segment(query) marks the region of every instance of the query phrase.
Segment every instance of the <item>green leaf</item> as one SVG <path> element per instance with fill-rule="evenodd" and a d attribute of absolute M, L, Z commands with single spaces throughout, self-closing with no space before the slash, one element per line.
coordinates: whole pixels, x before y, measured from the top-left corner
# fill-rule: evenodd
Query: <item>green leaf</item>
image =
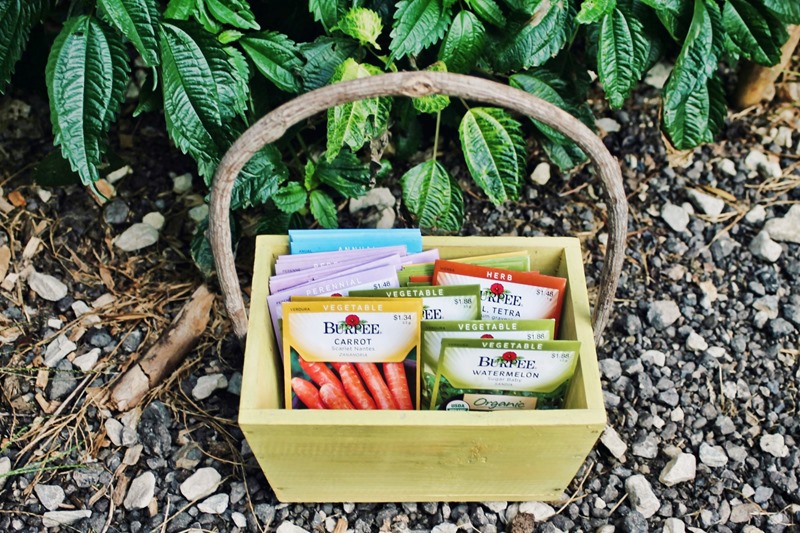
<path fill-rule="evenodd" d="M 780 20 L 787 24 L 800 24 L 800 4 L 795 0 L 762 0 L 764 6 L 776 16 Z"/>
<path fill-rule="evenodd" d="M 188 20 L 195 8 L 197 0 L 170 0 L 163 16 L 167 19 L 182 20 Z"/>
<path fill-rule="evenodd" d="M 548 137 L 545 136 L 539 140 L 541 145 L 551 162 L 555 164 L 561 171 L 565 172 L 574 168 L 588 160 L 588 158 L 582 150 L 573 142 L 559 143 Z"/>
<path fill-rule="evenodd" d="M 386 103 L 380 101 L 388 99 L 368 98 L 337 106 L 327 111 L 328 120 L 327 131 L 328 135 L 326 157 L 327 161 L 332 161 L 336 156 L 343 145 L 347 145 L 354 152 L 360 149 L 369 139 L 380 132 L 376 130 L 388 120 L 387 116 Z M 353 80 L 372 76 L 381 72 L 378 68 L 368 64 L 359 64 L 355 60 L 348 58 L 337 70 L 333 77 L 333 82 Z"/>
<path fill-rule="evenodd" d="M 301 45 L 300 50 L 305 59 L 305 64 L 302 68 L 301 75 L 304 90 L 308 91 L 319 88 L 329 83 L 336 69 L 349 57 L 357 51 L 358 44 L 349 38 L 329 37 L 322 36 L 312 42 Z"/>
<path fill-rule="evenodd" d="M 205 0 L 208 10 L 213 17 L 221 23 L 245 30 L 259 30 L 261 26 L 255 21 L 255 17 L 250 8 L 248 3 L 242 0 Z"/>
<path fill-rule="evenodd" d="M 686 32 L 686 27 L 690 24 L 693 2 L 692 0 L 642 0 L 643 3 L 653 8 L 664 26 L 676 42 L 680 42 L 683 36 Z"/>
<path fill-rule="evenodd" d="M 442 0 L 402 0 L 398 2 L 394 17 L 394 28 L 391 34 L 392 40 L 389 46 L 391 52 L 390 61 L 409 55 L 416 55 L 429 46 L 442 38 L 450 23 L 450 10 L 445 8 Z"/>
<path fill-rule="evenodd" d="M 190 244 L 190 252 L 195 265 L 204 277 L 210 277 L 215 273 L 215 268 L 213 252 L 207 235 L 208 227 L 208 217 L 197 225 Z"/>
<path fill-rule="evenodd" d="M 460 231 L 463 225 L 464 217 L 464 204 L 462 192 L 458 183 L 455 179 L 451 178 L 450 187 L 451 192 L 450 205 L 446 213 L 437 219 L 437 229 L 443 232 L 452 233 Z"/>
<path fill-rule="evenodd" d="M 450 101 L 449 97 L 447 95 L 437 94 L 412 99 L 414 108 L 423 113 L 435 114 L 443 110 L 449 105 Z M 426 71 L 437 72 L 447 72 L 447 68 L 444 62 L 438 61 L 425 69 Z"/>
<path fill-rule="evenodd" d="M 140 89 L 139 96 L 139 100 L 133 114 L 136 117 L 143 113 L 156 110 L 160 108 L 163 101 L 163 97 L 160 84 L 157 84 L 153 75 L 154 70 L 148 73 Z"/>
<path fill-rule="evenodd" d="M 744 0 L 726 0 L 722 9 L 722 20 L 726 35 L 743 56 L 757 63 L 767 66 L 771 66 L 778 63 L 781 57 L 781 47 L 788 37 L 782 23 L 764 9 L 760 9 Z"/>
<path fill-rule="evenodd" d="M 314 171 L 314 179 L 332 188 L 344 197 L 355 198 L 362 196 L 368 192 L 371 182 L 371 177 L 369 167 L 360 161 L 356 155 L 346 149 L 341 151 L 333 161 L 329 162 L 323 160 L 319 162 Z"/>
<path fill-rule="evenodd" d="M 198 162 L 200 173 L 208 180 L 212 176 L 221 154 L 216 144 L 213 132 L 222 126 L 222 113 L 220 109 L 220 98 L 217 84 L 210 65 L 199 44 L 189 33 L 177 25 L 163 24 L 161 33 L 162 71 L 165 118 L 168 132 L 172 140 L 181 151 L 190 155 Z"/>
<path fill-rule="evenodd" d="M 506 20 L 500 8 L 494 0 L 466 0 L 467 4 L 471 7 L 480 18 L 496 27 L 503 28 L 506 24 Z"/>
<path fill-rule="evenodd" d="M 555 105 L 560 108 L 569 111 L 570 107 L 561 95 L 565 87 L 565 84 L 559 83 L 549 74 L 545 71 L 537 71 L 536 73 L 532 72 L 519 73 L 511 76 L 508 83 L 513 87 L 523 90 L 548 102 Z M 565 143 L 570 142 L 568 138 L 557 130 L 537 120 L 530 118 L 534 124 L 544 135 L 558 143 Z"/>
<path fill-rule="evenodd" d="M 463 10 L 456 15 L 441 45 L 438 58 L 446 64 L 449 72 L 466 73 L 470 71 L 475 64 L 482 51 L 485 38 L 485 28 L 478 18 L 469 11 Z"/>
<path fill-rule="evenodd" d="M 375 49 L 380 49 L 377 40 L 383 30 L 382 22 L 380 17 L 375 11 L 361 7 L 355 7 L 350 9 L 333 29 L 341 31 L 347 35 L 359 41 L 360 45 L 371 44 Z"/>
<path fill-rule="evenodd" d="M 282 160 L 281 155 L 277 148 L 272 145 L 267 145 L 255 153 L 236 179 L 231 195 L 231 209 L 236 210 L 264 205 L 278 190 L 279 185 L 288 179 L 288 170 Z"/>
<path fill-rule="evenodd" d="M 98 0 L 98 7 L 106 19 L 132 43 L 142 58 L 145 66 L 155 66 L 159 64 L 158 38 L 156 32 L 159 22 L 159 13 L 158 6 L 155 0 Z"/>
<path fill-rule="evenodd" d="M 249 81 L 250 77 L 250 67 L 248 62 L 244 55 L 238 49 L 231 46 L 225 46 L 223 50 L 228 55 L 228 61 L 233 68 L 233 72 L 231 76 L 234 81 L 233 88 L 235 92 L 235 99 L 236 105 L 242 104 L 241 114 L 242 116 L 249 97 L 250 89 Z"/>
<path fill-rule="evenodd" d="M 677 149 L 687 149 L 713 140 L 715 134 L 721 127 L 726 107 L 720 83 L 712 77 L 715 73 L 722 47 L 721 17 L 717 7 L 711 0 L 695 0 L 691 27 L 665 88 L 663 108 L 663 126 Z"/>
<path fill-rule="evenodd" d="M 222 44 L 229 44 L 237 41 L 242 38 L 245 34 L 240 31 L 231 29 L 222 32 L 217 36 L 218 41 Z"/>
<path fill-rule="evenodd" d="M 309 200 L 309 207 L 313 216 L 323 228 L 338 228 L 337 208 L 336 205 L 329 195 L 323 191 L 319 190 L 314 190 L 310 193 Z"/>
<path fill-rule="evenodd" d="M 302 185 L 296 182 L 290 182 L 279 189 L 272 197 L 276 207 L 285 213 L 290 214 L 298 211 L 304 207 L 307 199 L 307 194 Z"/>
<path fill-rule="evenodd" d="M 576 21 L 580 24 L 592 24 L 600 21 L 605 16 L 611 13 L 616 6 L 616 0 L 584 0 L 581 5 L 581 9 L 576 17 Z"/>
<path fill-rule="evenodd" d="M 598 74 L 604 90 L 612 108 L 620 108 L 636 84 L 642 78 L 649 54 L 649 43 L 644 34 L 644 29 L 641 23 L 631 14 L 617 8 L 603 18 L 600 28 L 597 55 Z"/>
<path fill-rule="evenodd" d="M 82 182 L 87 185 L 96 181 L 99 177 L 97 167 L 105 154 L 107 134 L 123 99 L 129 72 L 128 59 L 121 39 L 101 22 L 93 17 L 83 16 L 68 20 L 54 43 L 49 56 L 46 74 L 55 144 L 60 145 L 65 158 L 69 160 L 72 168 L 80 174 Z"/>
<path fill-rule="evenodd" d="M 341 16 L 345 12 L 344 2 L 337 0 L 309 0 L 309 10 L 313 16 L 315 21 L 321 22 L 326 31 L 330 31 L 334 27 Z"/>
<path fill-rule="evenodd" d="M 303 65 L 299 57 L 299 50 L 296 43 L 281 33 L 269 31 L 243 37 L 239 42 L 244 50 L 252 60 L 260 72 L 282 90 L 292 93 L 299 93 L 301 86 L 296 74 L 302 69 Z"/>
<path fill-rule="evenodd" d="M 566 43 L 569 36 L 568 30 L 571 26 L 569 0 L 538 0 L 531 16 L 523 22 L 511 25 L 506 34 L 511 35 L 502 44 L 494 60 L 498 71 L 506 72 L 541 65 L 556 55 Z"/>
<path fill-rule="evenodd" d="M 473 108 L 466 112 L 459 127 L 459 135 L 464 156 L 471 175 L 475 181 L 485 192 L 491 201 L 497 205 L 510 198 L 516 200 L 525 168 L 525 147 L 521 132 L 521 125 L 506 112 L 496 108 Z"/>
<path fill-rule="evenodd" d="M 401 178 L 403 200 L 410 212 L 416 216 L 419 226 L 425 228 L 430 228 L 435 226 L 438 219 L 446 215 L 450 207 L 452 199 L 451 186 L 451 179 L 445 168 L 435 160 L 428 160 L 409 169 Z"/>
<path fill-rule="evenodd" d="M 39 19 L 51 2 L 44 0 L 6 0 L 0 3 L 0 94 L 4 93 L 14 71 L 16 63 L 20 58 L 28 41 L 31 28 Z"/>
<path fill-rule="evenodd" d="M 218 21 L 210 15 L 206 7 L 206 0 L 196 0 L 196 4 L 192 13 L 194 18 L 203 28 L 207 32 L 216 35 L 221 31 L 222 27 Z"/>

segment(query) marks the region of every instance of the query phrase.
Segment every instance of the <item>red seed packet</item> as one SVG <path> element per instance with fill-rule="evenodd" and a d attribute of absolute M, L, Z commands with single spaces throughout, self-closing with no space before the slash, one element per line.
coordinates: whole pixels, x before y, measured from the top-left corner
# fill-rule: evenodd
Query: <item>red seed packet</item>
<path fill-rule="evenodd" d="M 551 318 L 556 320 L 555 329 L 557 334 L 567 279 L 533 272 L 522 272 L 467 264 L 443 260 L 436 260 L 433 277 L 433 285 L 461 285 L 476 283 L 481 284 L 482 320 L 514 320 Z"/>

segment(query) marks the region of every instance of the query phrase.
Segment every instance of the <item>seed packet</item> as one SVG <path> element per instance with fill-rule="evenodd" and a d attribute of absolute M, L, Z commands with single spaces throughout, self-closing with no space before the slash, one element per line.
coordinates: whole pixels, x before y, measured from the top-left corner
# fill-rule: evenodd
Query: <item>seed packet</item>
<path fill-rule="evenodd" d="M 580 346 L 580 341 L 531 341 L 488 339 L 467 340 L 455 339 L 443 339 L 430 407 L 431 410 L 492 411 L 505 410 L 554 409 L 562 407 L 564 396 L 577 363 Z"/>
<path fill-rule="evenodd" d="M 386 265 L 393 265 L 397 271 L 401 268 L 401 258 L 397 254 L 389 256 L 383 257 L 366 262 L 363 260 L 358 259 L 335 264 L 317 268 L 273 276 L 269 279 L 270 285 L 270 293 L 274 293 L 317 280 L 329 279 L 333 277 L 346 275 L 350 273 L 377 268 Z"/>
<path fill-rule="evenodd" d="M 442 340 L 447 339 L 493 339 L 532 341 L 552 340 L 554 336 L 554 327 L 555 321 L 551 319 L 540 319 L 538 320 L 461 320 L 423 321 L 421 325 L 422 348 L 421 352 L 422 370 L 421 374 L 423 405 L 429 405 L 433 388 L 435 384 L 435 377 L 439 362 Z"/>
<path fill-rule="evenodd" d="M 422 301 L 418 299 L 329 298 L 324 300 L 284 303 L 284 352 L 287 357 L 285 368 L 285 401 L 287 409 L 419 409 L 419 366 L 420 318 L 422 311 Z"/>
<path fill-rule="evenodd" d="M 393 229 L 339 229 L 317 230 L 289 230 L 290 249 L 292 254 L 300 254 L 317 252 L 366 249 L 394 245 L 406 245 L 408 253 L 418 253 L 422 251 L 422 240 L 420 230 L 417 228 Z"/>
<path fill-rule="evenodd" d="M 479 265 L 496 268 L 503 268 L 516 271 L 530 271 L 530 257 L 526 251 L 515 251 L 488 255 L 467 257 L 451 259 L 449 260 L 454 262 Z M 436 261 L 428 263 L 422 263 L 406 266 L 399 272 L 399 280 L 401 285 L 406 285 L 413 281 L 419 281 L 423 277 L 432 277 Z"/>
<path fill-rule="evenodd" d="M 561 315 L 562 302 L 566 287 L 566 279 L 532 272 L 520 272 L 440 260 L 435 262 L 433 285 L 459 285 L 478 282 L 481 286 L 482 309 L 481 315 L 484 320 L 528 319 L 551 318 L 556 319 L 555 330 L 558 333 L 558 321 Z"/>
<path fill-rule="evenodd" d="M 377 268 L 355 272 L 328 279 L 318 280 L 291 288 L 268 296 L 267 302 L 278 346 L 283 347 L 281 330 L 282 310 L 281 304 L 290 300 L 292 296 L 346 296 L 350 290 L 359 289 L 374 289 L 398 287 L 397 274 L 396 268 L 392 265 L 385 265 Z"/>
<path fill-rule="evenodd" d="M 407 249 L 405 245 L 354 251 L 330 252 L 325 252 L 294 255 L 282 255 L 277 257 L 275 265 L 275 274 L 280 275 L 303 270 L 314 269 L 354 260 L 368 261 L 397 254 L 402 257 L 407 257 Z"/>
<path fill-rule="evenodd" d="M 472 320 L 480 318 L 480 285 L 465 285 L 464 286 L 414 287 L 404 287 L 393 289 L 365 290 L 358 290 L 350 291 L 349 295 L 355 297 L 415 298 L 423 298 L 423 309 L 422 320 Z"/>

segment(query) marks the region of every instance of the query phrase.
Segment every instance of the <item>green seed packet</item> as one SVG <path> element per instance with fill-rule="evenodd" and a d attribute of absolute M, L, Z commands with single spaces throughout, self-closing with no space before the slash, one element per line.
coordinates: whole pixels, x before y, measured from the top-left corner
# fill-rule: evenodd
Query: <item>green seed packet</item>
<path fill-rule="evenodd" d="M 526 272 L 530 270 L 530 257 L 527 251 L 516 251 L 480 256 L 451 259 L 454 262 L 477 265 L 495 268 L 501 268 L 514 271 Z M 434 269 L 434 263 L 411 264 L 404 266 L 398 273 L 398 279 L 401 286 L 405 286 L 409 285 L 411 276 L 432 276 Z"/>
<path fill-rule="evenodd" d="M 580 341 L 533 341 L 486 339 L 443 339 L 431 402 L 430 410 L 471 410 L 482 411 L 548 409 L 560 408 L 577 363 L 580 346 Z"/>
<path fill-rule="evenodd" d="M 421 325 L 421 335 L 422 389 L 423 405 L 429 405 L 434 386 L 442 342 L 445 339 L 501 339 L 527 341 L 553 340 L 555 323 L 554 319 L 538 319 L 536 320 L 467 320 L 423 321 Z"/>
<path fill-rule="evenodd" d="M 405 287 L 391 289 L 363 290 L 350 291 L 350 297 L 421 298 L 423 302 L 423 320 L 474 320 L 480 318 L 481 301 L 480 296 L 480 285 L 447 286 Z"/>

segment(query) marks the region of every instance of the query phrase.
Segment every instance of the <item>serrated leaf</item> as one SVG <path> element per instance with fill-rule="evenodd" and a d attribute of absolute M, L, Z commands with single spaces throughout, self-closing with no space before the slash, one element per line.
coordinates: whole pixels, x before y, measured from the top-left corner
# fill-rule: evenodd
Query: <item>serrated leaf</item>
<path fill-rule="evenodd" d="M 159 64 L 158 39 L 156 33 L 160 19 L 158 6 L 155 0 L 98 0 L 98 6 L 102 13 L 113 26 L 132 42 L 146 66 L 155 66 Z"/>
<path fill-rule="evenodd" d="M 222 27 L 220 23 L 214 18 L 209 13 L 206 6 L 206 0 L 195 0 L 195 6 L 192 12 L 193 17 L 202 27 L 208 33 L 216 35 L 221 31 Z"/>
<path fill-rule="evenodd" d="M 574 168 L 588 160 L 588 158 L 582 150 L 573 142 L 559 143 L 546 136 L 538 140 L 551 162 L 555 164 L 561 171 L 565 172 Z"/>
<path fill-rule="evenodd" d="M 237 177 L 231 195 L 231 209 L 236 210 L 264 205 L 278 190 L 279 185 L 288 178 L 288 170 L 281 158 L 281 154 L 275 146 L 267 145 L 254 154 Z"/>
<path fill-rule="evenodd" d="M 494 0 L 466 0 L 466 2 L 474 11 L 479 17 L 488 23 L 498 28 L 503 28 L 506 23 L 506 19 L 502 11 L 498 5 Z"/>
<path fill-rule="evenodd" d="M 532 72 L 519 73 L 511 76 L 509 80 L 510 85 L 540 98 L 562 109 L 569 111 L 570 107 L 561 95 L 565 88 L 565 84 L 559 80 L 555 80 L 554 77 L 545 71 L 537 71 L 536 73 Z M 546 136 L 556 142 L 561 143 L 565 143 L 570 142 L 568 138 L 557 130 L 537 120 L 530 118 L 534 125 Z"/>
<path fill-rule="evenodd" d="M 691 28 L 664 90 L 663 126 L 677 149 L 687 149 L 712 140 L 715 134 L 720 128 L 726 107 L 720 84 L 712 77 L 715 73 L 722 46 L 722 26 L 720 14 L 716 5 L 712 1 L 695 0 Z"/>
<path fill-rule="evenodd" d="M 478 18 L 469 11 L 463 10 L 456 15 L 442 43 L 438 56 L 439 60 L 444 61 L 449 71 L 460 73 L 466 73 L 470 71 L 477 61 L 481 53 L 485 39 L 485 28 Z"/>
<path fill-rule="evenodd" d="M 302 68 L 301 75 L 304 90 L 308 91 L 319 88 L 329 83 L 336 69 L 349 57 L 356 52 L 358 46 L 356 42 L 348 38 L 330 37 L 323 36 L 316 39 L 312 42 L 301 45 L 300 50 L 305 59 L 305 64 Z"/>
<path fill-rule="evenodd" d="M 80 174 L 82 182 L 87 185 L 99 179 L 97 165 L 101 163 L 106 147 L 106 136 L 124 97 L 124 89 L 128 79 L 129 67 L 123 44 L 119 36 L 94 17 L 83 16 L 71 19 L 66 22 L 50 53 L 46 73 L 55 143 L 61 146 L 62 153 L 70 162 L 72 168 Z"/>
<path fill-rule="evenodd" d="M 269 31 L 256 34 L 252 34 L 242 38 L 239 42 L 244 50 L 254 63 L 259 71 L 279 88 L 287 92 L 298 93 L 301 87 L 296 74 L 301 70 L 303 66 L 298 54 L 299 50 L 296 43 L 281 33 Z"/>
<path fill-rule="evenodd" d="M 328 31 L 335 26 L 340 17 L 344 14 L 345 8 L 344 6 L 345 2 L 338 0 L 309 0 L 309 10 L 313 16 L 315 21 L 322 23 L 323 27 Z"/>
<path fill-rule="evenodd" d="M 450 10 L 445 8 L 442 0 L 403 0 L 398 3 L 394 16 L 394 27 L 391 33 L 391 41 L 389 48 L 391 52 L 389 60 L 390 62 L 408 55 L 416 55 L 429 46 L 442 38 L 450 23 Z"/>
<path fill-rule="evenodd" d="M 190 253 L 195 265 L 204 277 L 208 278 L 214 274 L 215 268 L 213 252 L 207 235 L 208 227 L 208 219 L 206 218 L 197 225 L 190 244 Z"/>
<path fill-rule="evenodd" d="M 418 111 L 424 113 L 434 114 L 438 113 L 444 109 L 449 105 L 450 101 L 448 95 L 436 94 L 435 95 L 413 98 L 412 101 L 414 108 Z M 429 66 L 425 71 L 436 72 L 447 72 L 447 68 L 444 62 L 439 61 Z"/>
<path fill-rule="evenodd" d="M 787 24 L 800 24 L 800 4 L 795 0 L 762 0 L 764 6 L 776 16 L 780 20 Z"/>
<path fill-rule="evenodd" d="M 437 219 L 436 225 L 438 230 L 447 233 L 452 233 L 460 231 L 463 225 L 464 215 L 464 204 L 462 192 L 458 183 L 455 179 L 451 178 L 450 189 L 451 191 L 450 204 L 449 208 L 445 214 Z"/>
<path fill-rule="evenodd" d="M 592 24 L 600 21 L 605 16 L 611 13 L 616 6 L 616 0 L 584 0 L 581 5 L 581 8 L 575 20 L 580 24 Z"/>
<path fill-rule="evenodd" d="M 471 175 L 475 181 L 484 191 L 492 202 L 497 205 L 508 199 L 516 199 L 525 169 L 525 147 L 521 132 L 521 125 L 506 112 L 496 108 L 472 108 L 466 112 L 459 127 L 459 137 L 466 162 Z"/>
<path fill-rule="evenodd" d="M 309 196 L 309 208 L 311 213 L 323 228 L 338 228 L 337 210 L 336 205 L 329 195 L 323 191 L 319 190 L 313 190 Z"/>
<path fill-rule="evenodd" d="M 328 110 L 327 141 L 326 160 L 331 161 L 336 157 L 342 147 L 346 145 L 354 152 L 358 150 L 372 137 L 377 135 L 380 128 L 385 127 L 388 117 L 387 98 L 368 98 L 337 106 Z M 334 73 L 332 82 L 346 81 L 364 78 L 381 73 L 379 69 L 368 64 L 360 64 L 349 57 Z"/>
<path fill-rule="evenodd" d="M 691 20 L 692 7 L 693 3 L 691 0 L 642 0 L 643 3 L 654 9 L 659 19 L 676 42 L 680 42 Z"/>
<path fill-rule="evenodd" d="M 556 55 L 566 43 L 569 36 L 571 14 L 568 0 L 539 0 L 530 17 L 522 23 L 512 24 L 507 32 L 510 36 L 503 43 L 495 60 L 497 70 L 507 72 L 541 65 Z"/>
<path fill-rule="evenodd" d="M 347 12 L 333 29 L 338 30 L 355 39 L 362 45 L 371 44 L 375 49 L 380 49 L 377 40 L 383 30 L 383 25 L 380 17 L 375 11 L 361 7 L 354 7 Z"/>
<path fill-rule="evenodd" d="M 39 20 L 46 7 L 49 7 L 49 2 L 45 0 L 6 0 L 0 3 L 0 93 L 4 93 L 14 71 L 16 63 L 20 58 L 28 41 L 29 34 L 33 24 Z"/>
<path fill-rule="evenodd" d="M 296 182 L 291 182 L 279 188 L 276 193 L 272 195 L 272 199 L 278 209 L 286 213 L 290 214 L 298 211 L 305 206 L 307 198 L 307 194 L 302 185 Z"/>
<path fill-rule="evenodd" d="M 314 177 L 319 182 L 329 186 L 343 196 L 349 198 L 361 197 L 368 192 L 371 181 L 369 166 L 361 162 L 356 155 L 348 150 L 342 150 L 332 162 L 321 160 L 315 168 Z"/>
<path fill-rule="evenodd" d="M 726 0 L 722 9 L 722 21 L 726 34 L 743 56 L 755 62 L 769 67 L 779 62 L 781 57 L 781 47 L 788 37 L 782 23 L 764 9 L 759 8 L 743 0 Z"/>
<path fill-rule="evenodd" d="M 250 8 L 247 2 L 240 0 L 205 0 L 209 12 L 215 19 L 224 24 L 245 30 L 260 30 L 259 24 L 255 21 L 255 17 Z"/>
<path fill-rule="evenodd" d="M 448 212 L 452 200 L 451 185 L 451 179 L 445 168 L 435 160 L 428 160 L 409 169 L 401 178 L 403 200 L 410 212 L 416 216 L 419 226 L 425 228 L 434 227 L 438 219 Z"/>
<path fill-rule="evenodd" d="M 192 14 L 196 6 L 196 0 L 170 0 L 163 15 L 165 19 L 182 20 L 188 20 Z"/>
<path fill-rule="evenodd" d="M 217 37 L 218 41 L 222 44 L 229 44 L 237 41 L 245 35 L 242 32 L 237 30 L 230 29 L 222 32 Z"/>
<path fill-rule="evenodd" d="M 641 23 L 631 14 L 616 7 L 612 12 L 604 17 L 600 26 L 597 56 L 598 74 L 612 109 L 621 107 L 633 88 L 643 75 L 649 55 L 649 43 L 644 34 L 644 29 Z"/>
<path fill-rule="evenodd" d="M 305 189 L 310 191 L 316 189 L 320 185 L 320 181 L 315 175 L 317 167 L 313 161 L 309 159 L 306 163 L 304 170 L 304 180 L 303 180 Z"/>
<path fill-rule="evenodd" d="M 163 101 L 163 97 L 160 84 L 157 84 L 153 74 L 154 70 L 148 73 L 139 91 L 139 100 L 132 116 L 136 117 L 143 113 L 155 110 L 160 108 Z"/>
<path fill-rule="evenodd" d="M 215 141 L 213 131 L 222 126 L 222 114 L 220 108 L 217 84 L 209 63 L 195 39 L 181 27 L 173 24 L 163 24 L 161 33 L 162 71 L 165 118 L 168 132 L 172 140 L 181 151 L 190 155 L 198 162 L 200 173 L 208 180 L 212 175 L 221 155 Z"/>

